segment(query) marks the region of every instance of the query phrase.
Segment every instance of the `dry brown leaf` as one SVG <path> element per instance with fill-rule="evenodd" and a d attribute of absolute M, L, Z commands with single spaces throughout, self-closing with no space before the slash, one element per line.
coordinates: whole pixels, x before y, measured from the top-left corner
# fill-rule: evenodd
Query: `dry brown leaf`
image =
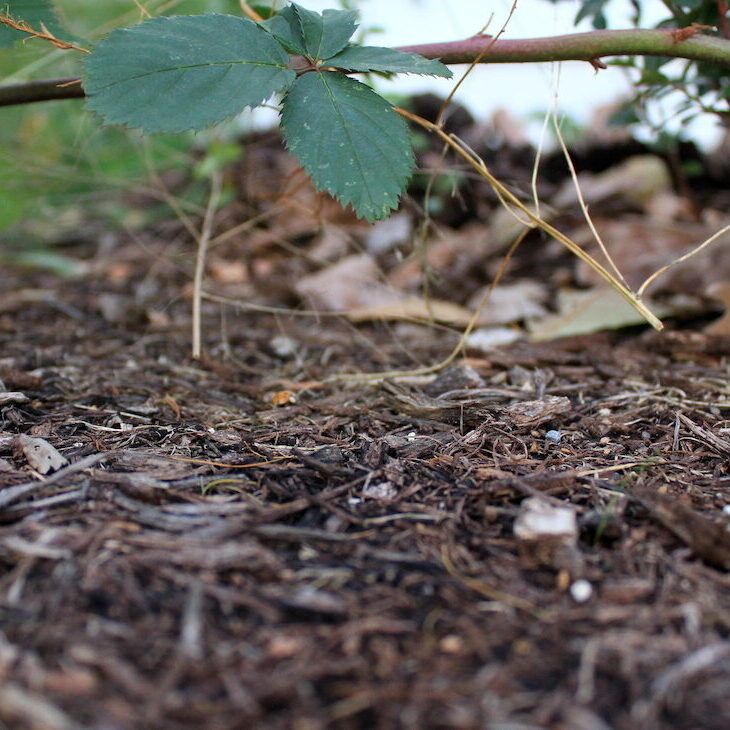
<path fill-rule="evenodd" d="M 374 260 L 365 254 L 350 256 L 335 264 L 299 280 L 294 287 L 297 294 L 305 300 L 310 307 L 327 311 L 339 311 L 378 306 L 397 300 L 401 296 L 379 280 L 379 270 Z"/>
<path fill-rule="evenodd" d="M 427 322 L 436 322 L 465 328 L 469 323 L 473 315 L 471 311 L 455 304 L 441 300 L 427 300 L 417 297 L 410 297 L 403 300 L 374 306 L 356 308 L 347 312 L 347 318 L 356 323 L 370 321 L 415 320 L 423 320 Z"/>
<path fill-rule="evenodd" d="M 707 293 L 709 297 L 722 303 L 724 307 L 724 315 L 705 328 L 705 333 L 715 336 L 723 336 L 730 337 L 730 283 L 724 282 L 719 282 L 708 288 Z"/>
<path fill-rule="evenodd" d="M 581 174 L 578 178 L 583 199 L 590 206 L 618 196 L 636 205 L 643 206 L 650 202 L 657 194 L 671 190 L 672 180 L 667 164 L 664 160 L 654 155 L 640 155 L 629 158 L 618 165 L 598 174 Z M 567 179 L 550 202 L 560 209 L 578 204 L 578 198 L 573 179 Z"/>
<path fill-rule="evenodd" d="M 722 227 L 725 223 L 709 225 L 681 222 L 662 223 L 638 216 L 627 216 L 620 219 L 598 218 L 594 221 L 615 263 L 631 286 L 637 287 L 654 272 L 692 250 Z M 730 281 L 730 233 L 705 251 L 663 275 L 648 289 L 649 293 L 659 290 L 695 295 L 705 290 L 708 285 L 717 282 Z M 583 285 L 596 285 L 602 283 L 595 273 L 582 263 L 577 268 L 577 281 Z M 587 247 L 593 253 L 597 253 L 592 235 L 587 228 L 574 235 L 576 242 Z"/>
<path fill-rule="evenodd" d="M 29 465 L 36 471 L 44 475 L 57 470 L 69 464 L 67 459 L 56 450 L 49 442 L 44 439 L 31 437 L 24 435 L 19 435 L 15 440 L 18 449 L 26 459 Z"/>
<path fill-rule="evenodd" d="M 641 315 L 613 289 L 600 288 L 592 290 L 578 291 L 569 290 L 558 293 L 558 314 L 529 323 L 530 339 L 540 341 L 601 331 L 611 330 L 631 326 L 641 325 L 646 322 Z M 671 315 L 698 313 L 702 311 L 702 304 L 697 300 L 682 296 L 678 296 L 675 301 L 658 304 L 650 301 L 646 303 L 656 315 L 661 318 Z"/>

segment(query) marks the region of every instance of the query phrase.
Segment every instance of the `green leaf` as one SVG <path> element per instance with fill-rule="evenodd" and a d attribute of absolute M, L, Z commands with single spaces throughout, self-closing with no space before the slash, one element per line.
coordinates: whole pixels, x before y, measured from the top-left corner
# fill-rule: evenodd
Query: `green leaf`
<path fill-rule="evenodd" d="M 586 18 L 591 18 L 594 28 L 599 29 L 604 29 L 608 26 L 604 12 L 604 7 L 609 0 L 584 0 L 581 7 L 578 12 L 574 21 L 576 25 Z"/>
<path fill-rule="evenodd" d="M 287 68 L 288 55 L 272 37 L 250 20 L 233 16 L 208 14 L 204 15 L 154 18 L 129 29 L 116 30 L 100 43 L 86 61 L 84 86 L 88 99 L 87 106 L 102 116 L 106 123 L 123 124 L 149 132 L 177 132 L 208 127 L 235 115 L 245 108 L 259 105 L 276 92 L 284 90 L 295 80 L 295 73 Z"/>
<path fill-rule="evenodd" d="M 355 72 L 366 72 L 371 71 L 397 73 L 407 73 L 436 76 L 451 78 L 453 74 L 441 61 L 427 59 L 417 54 L 401 52 L 387 48 L 366 46 L 366 47 L 352 45 L 327 60 L 327 65 Z"/>
<path fill-rule="evenodd" d="M 23 20 L 36 30 L 40 30 L 44 26 L 55 35 L 63 38 L 63 30 L 58 20 L 51 0 L 0 0 L 0 12 L 16 20 Z M 12 29 L 0 24 L 0 48 L 11 47 L 17 41 L 28 38 L 27 34 Z"/>
<path fill-rule="evenodd" d="M 363 84 L 339 73 L 311 72 L 298 77 L 285 98 L 282 114 L 282 128 L 288 149 L 296 156 L 319 189 L 329 192 L 344 205 L 351 205 L 359 217 L 375 220 L 385 217 L 396 207 L 413 169 L 414 159 L 407 126 L 389 103 Z"/>
<path fill-rule="evenodd" d="M 301 25 L 300 17 L 294 7 L 290 6 L 285 6 L 280 12 L 269 19 L 259 23 L 260 27 L 267 31 L 275 38 L 291 53 L 299 55 L 307 55 L 304 38 Z"/>
<path fill-rule="evenodd" d="M 314 60 L 326 60 L 343 49 L 356 30 L 358 15 L 357 11 L 346 11 L 327 9 L 321 14 L 306 9 L 294 3 L 291 5 L 299 16 L 306 51 L 305 55 Z"/>

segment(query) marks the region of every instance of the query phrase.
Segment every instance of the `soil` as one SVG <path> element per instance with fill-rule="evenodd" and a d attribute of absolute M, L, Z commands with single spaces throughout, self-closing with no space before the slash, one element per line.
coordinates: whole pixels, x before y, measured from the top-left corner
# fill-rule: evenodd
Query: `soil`
<path fill-rule="evenodd" d="M 639 329 L 472 351 L 435 376 L 367 380 L 342 374 L 413 368 L 445 358 L 459 339 L 458 330 L 407 323 L 349 324 L 343 317 L 319 318 L 261 309 L 291 305 L 295 295 L 281 282 L 299 277 L 302 259 L 266 250 L 238 282 L 250 306 L 204 305 L 204 359 L 190 358 L 189 271 L 192 247 L 178 221 L 118 237 L 111 251 L 78 240 L 67 250 L 88 264 L 88 274 L 69 281 L 36 271 L 6 270 L 0 284 L 0 427 L 0 726 L 17 729 L 240 728 L 410 728 L 723 729 L 730 726 L 730 438 L 729 339 L 704 335 L 697 324 L 671 325 L 661 334 Z M 29 466 L 18 435 L 44 438 L 70 463 L 43 476 Z M 532 503 L 575 520 L 575 529 L 530 535 L 517 528 Z M 212 252 L 211 271 L 223 291 L 232 267 Z M 306 231 L 288 240 L 305 251 Z"/>

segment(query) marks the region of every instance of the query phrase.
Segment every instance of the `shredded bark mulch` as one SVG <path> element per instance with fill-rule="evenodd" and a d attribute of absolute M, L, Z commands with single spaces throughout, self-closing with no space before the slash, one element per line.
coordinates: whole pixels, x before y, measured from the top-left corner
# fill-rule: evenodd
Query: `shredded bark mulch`
<path fill-rule="evenodd" d="M 413 190 L 402 215 L 374 233 L 313 192 L 270 134 L 249 142 L 241 164 L 225 173 L 231 199 L 217 217 L 207 270 L 204 310 L 203 360 L 190 358 L 191 228 L 154 208 L 158 201 L 126 193 L 126 202 L 149 213 L 150 225 L 111 233 L 92 219 L 56 242 L 87 274 L 71 279 L 5 267 L 0 281 L 0 727 L 16 730 L 250 729 L 406 729 L 725 730 L 730 717 L 730 338 L 702 333 L 707 320 L 671 325 L 661 335 L 642 328 L 466 352 L 437 374 L 369 379 L 356 374 L 418 369 L 442 361 L 459 341 L 463 327 L 392 321 L 354 324 L 331 310 L 377 305 L 395 289 L 467 306 L 498 270 L 514 232 L 499 225 L 500 201 L 467 177 L 432 190 L 433 254 L 415 251 L 424 190 Z M 539 309 L 555 311 L 558 288 L 584 287 L 572 258 L 534 233 L 512 260 L 506 280 L 522 287 L 514 308 L 537 287 Z M 623 265 L 632 263 L 657 224 L 634 200 L 602 208 L 622 228 Z M 533 150 L 485 150 L 500 177 L 519 181 L 526 200 Z M 698 260 L 689 294 L 702 294 L 699 283 L 729 280 L 719 254 Z M 678 230 L 703 206 L 674 194 L 667 224 Z M 728 189 L 710 179 L 706 207 L 725 210 Z M 617 162 L 600 144 L 601 159 L 579 159 L 579 169 L 597 172 Z M 342 282 L 342 258 L 367 276 L 359 289 Z M 546 194 L 557 196 L 565 176 L 547 161 Z M 444 167 L 439 145 L 420 154 L 422 169 Z M 573 230 L 584 225 L 579 210 L 567 209 L 558 223 Z M 168 179 L 165 194 L 189 194 L 188 181 Z M 533 315 L 508 313 L 493 323 L 514 323 Z M 459 132 L 477 146 L 484 130 Z M 701 224 L 717 231 L 720 212 Z"/>
<path fill-rule="evenodd" d="M 435 377 L 375 382 L 332 380 L 333 375 L 435 362 L 452 348 L 458 333 L 409 325 L 353 327 L 335 318 L 324 322 L 209 307 L 205 361 L 190 360 L 185 304 L 170 304 L 171 325 L 111 324 L 91 306 L 102 285 L 88 281 L 66 282 L 25 274 L 3 280 L 0 319 L 0 414 L 0 717 L 4 727 L 21 728 L 535 728 L 726 728 L 730 719 L 730 531 L 728 341 L 691 332 L 603 334 L 537 345 L 521 343 L 483 355 L 472 353 Z M 69 464 L 42 477 L 27 465 L 19 435 L 39 438 L 55 447 Z M 515 525 L 533 505 L 574 518 L 574 531 L 529 535 Z"/>

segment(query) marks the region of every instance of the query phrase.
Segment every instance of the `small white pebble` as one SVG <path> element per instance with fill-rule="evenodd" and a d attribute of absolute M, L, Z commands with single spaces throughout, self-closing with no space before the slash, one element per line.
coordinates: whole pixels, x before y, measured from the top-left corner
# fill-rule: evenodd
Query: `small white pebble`
<path fill-rule="evenodd" d="M 501 346 L 513 343 L 518 340 L 522 339 L 524 335 L 518 330 L 505 327 L 494 327 L 492 328 L 484 328 L 476 330 L 468 336 L 466 343 L 469 348 L 486 352 L 491 351 Z"/>
<path fill-rule="evenodd" d="M 723 506 L 723 510 L 722 510 L 725 515 L 730 516 L 730 504 Z"/>
<path fill-rule="evenodd" d="M 591 598 L 593 591 L 591 584 L 586 579 L 579 579 L 570 585 L 570 593 L 573 599 L 578 603 L 585 603 Z"/>
<path fill-rule="evenodd" d="M 406 437 L 409 442 L 412 442 L 416 440 L 416 432 L 409 432 Z"/>
<path fill-rule="evenodd" d="M 363 500 L 361 498 L 355 497 L 351 497 L 347 499 L 349 506 L 356 506 L 360 504 Z"/>
<path fill-rule="evenodd" d="M 215 429 L 213 427 L 209 427 L 207 430 L 208 433 L 213 434 L 215 433 Z"/>
<path fill-rule="evenodd" d="M 611 415 L 612 411 L 608 408 L 603 408 L 598 411 L 598 415 L 602 417 L 606 417 Z"/>
<path fill-rule="evenodd" d="M 269 343 L 272 350 L 278 357 L 285 358 L 293 357 L 296 353 L 299 347 L 297 341 L 285 335 L 277 335 L 272 337 Z"/>

